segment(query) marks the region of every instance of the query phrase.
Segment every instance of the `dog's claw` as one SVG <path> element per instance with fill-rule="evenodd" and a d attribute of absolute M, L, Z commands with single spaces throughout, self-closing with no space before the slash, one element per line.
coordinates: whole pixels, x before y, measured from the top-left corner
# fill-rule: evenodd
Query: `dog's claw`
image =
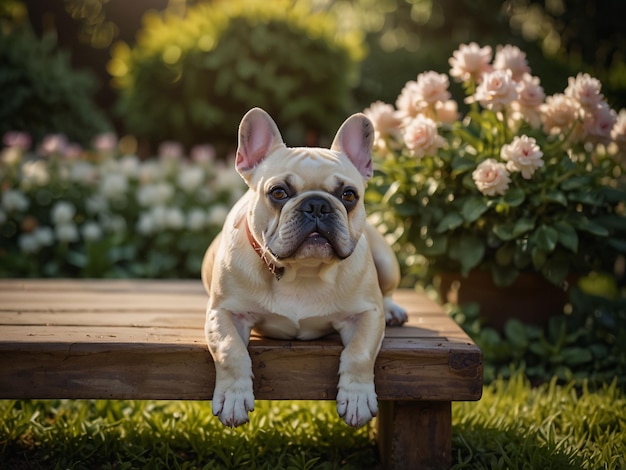
<path fill-rule="evenodd" d="M 215 390 L 212 405 L 212 411 L 214 415 L 218 417 L 221 423 L 229 427 L 237 427 L 249 421 L 248 413 L 254 410 L 254 397 L 252 389 L 252 382 L 250 379 L 248 384 L 244 384 L 236 381 L 229 386 Z"/>
<path fill-rule="evenodd" d="M 338 390 L 337 399 L 337 412 L 350 427 L 358 428 L 364 425 L 377 415 L 378 408 L 376 395 L 373 384 L 353 384 L 348 387 L 343 387 Z"/>
<path fill-rule="evenodd" d="M 409 320 L 408 318 L 406 310 L 397 304 L 389 297 L 385 297 L 383 300 L 383 304 L 384 308 L 386 325 L 391 326 L 400 326 Z"/>

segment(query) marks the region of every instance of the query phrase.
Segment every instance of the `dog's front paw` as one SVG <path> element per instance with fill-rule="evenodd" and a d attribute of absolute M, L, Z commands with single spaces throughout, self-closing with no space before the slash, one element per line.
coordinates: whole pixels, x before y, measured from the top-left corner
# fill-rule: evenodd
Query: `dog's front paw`
<path fill-rule="evenodd" d="M 338 390 L 337 399 L 337 411 L 340 417 L 342 417 L 347 424 L 358 429 L 372 419 L 376 415 L 378 410 L 376 393 L 373 383 L 352 383 L 347 386 L 340 386 Z"/>
<path fill-rule="evenodd" d="M 212 412 L 225 426 L 234 427 L 241 425 L 249 421 L 248 412 L 254 411 L 254 397 L 251 379 L 247 378 L 234 381 L 227 384 L 216 383 L 212 404 Z"/>
<path fill-rule="evenodd" d="M 391 297 L 384 297 L 383 302 L 383 306 L 385 314 L 385 321 L 388 326 L 400 326 L 405 323 L 408 319 L 406 310 L 394 302 Z"/>

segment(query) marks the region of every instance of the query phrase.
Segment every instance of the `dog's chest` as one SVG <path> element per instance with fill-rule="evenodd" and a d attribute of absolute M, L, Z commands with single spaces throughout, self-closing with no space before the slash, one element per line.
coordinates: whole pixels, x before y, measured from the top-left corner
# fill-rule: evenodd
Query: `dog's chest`
<path fill-rule="evenodd" d="M 311 286 L 308 290 L 300 289 L 286 289 L 282 292 L 275 292 L 268 304 L 266 313 L 258 316 L 255 328 L 264 335 L 284 339 L 312 339 L 324 336 L 334 331 L 333 325 L 346 314 L 332 296 Z"/>
<path fill-rule="evenodd" d="M 319 338 L 331 334 L 334 330 L 329 317 L 311 317 L 299 320 L 282 315 L 272 314 L 264 314 L 260 320 L 256 324 L 254 329 L 263 336 L 280 339 L 290 339 L 307 340 Z"/>

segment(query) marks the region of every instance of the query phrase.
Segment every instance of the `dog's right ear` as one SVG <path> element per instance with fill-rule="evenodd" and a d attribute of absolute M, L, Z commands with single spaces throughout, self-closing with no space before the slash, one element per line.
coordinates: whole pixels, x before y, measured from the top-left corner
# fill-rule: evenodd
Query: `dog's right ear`
<path fill-rule="evenodd" d="M 236 160 L 236 169 L 244 179 L 248 180 L 249 173 L 276 147 L 284 144 L 281 134 L 276 124 L 267 112 L 260 108 L 253 108 L 245 114 L 239 126 L 238 145 Z"/>

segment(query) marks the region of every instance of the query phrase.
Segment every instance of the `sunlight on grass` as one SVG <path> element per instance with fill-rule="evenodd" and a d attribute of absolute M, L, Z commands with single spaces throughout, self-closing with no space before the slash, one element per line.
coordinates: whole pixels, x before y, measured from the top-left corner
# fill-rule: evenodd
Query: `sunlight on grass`
<path fill-rule="evenodd" d="M 337 416 L 334 402 L 298 401 L 258 401 L 250 423 L 236 429 L 224 428 L 211 413 L 210 403 L 190 401 L 141 401 L 40 400 L 36 401 L 0 401 L 0 468 L 71 468 L 76 469 L 119 468 L 294 469 L 379 469 L 375 445 L 374 425 L 353 431 Z M 526 468 L 559 469 L 626 469 L 626 396 L 622 390 L 613 385 L 595 391 L 550 383 L 534 388 L 519 374 L 509 381 L 499 380 L 486 387 L 481 402 L 454 403 L 453 408 L 453 469 L 486 469 Z"/>
<path fill-rule="evenodd" d="M 250 423 L 235 429 L 224 428 L 211 413 L 210 403 L 185 401 L 38 401 L 0 402 L 2 422 L 0 441 L 0 467 L 6 468 L 33 461 L 43 467 L 70 468 L 164 468 L 268 468 L 318 468 L 324 462 L 331 468 L 366 468 L 376 463 L 373 442 L 368 427 L 355 431 L 344 424 L 336 415 L 334 402 L 283 402 L 257 401 Z"/>
<path fill-rule="evenodd" d="M 499 380 L 485 388 L 482 400 L 476 403 L 454 403 L 453 408 L 453 445 L 457 464 L 454 468 L 498 469 L 513 468 L 621 469 L 626 467 L 626 396 L 614 384 L 592 392 L 585 385 L 581 390 L 575 388 L 573 384 L 562 386 L 556 385 L 556 379 L 537 388 L 531 388 L 526 380 L 518 374 L 509 381 Z"/>

